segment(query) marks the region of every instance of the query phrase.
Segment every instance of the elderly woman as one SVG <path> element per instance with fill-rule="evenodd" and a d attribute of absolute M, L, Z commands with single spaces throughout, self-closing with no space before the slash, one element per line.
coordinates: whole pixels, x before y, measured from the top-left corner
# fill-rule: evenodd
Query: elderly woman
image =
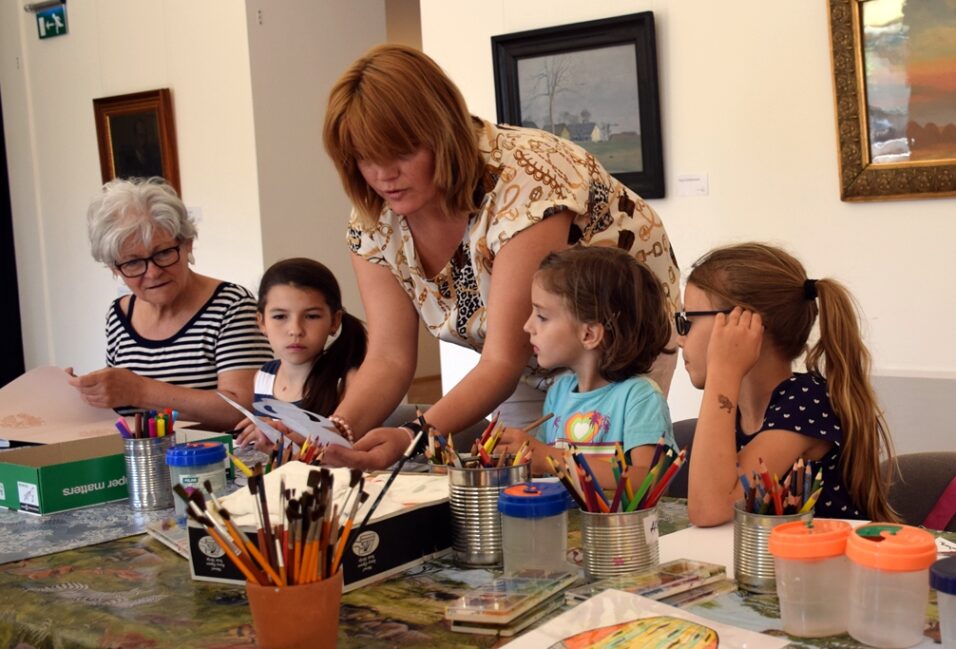
<path fill-rule="evenodd" d="M 359 439 L 354 449 L 330 448 L 325 460 L 365 468 L 385 467 L 403 452 L 421 425 L 413 420 L 399 428 L 377 428 L 404 395 L 414 374 L 419 317 L 438 338 L 480 351 L 480 360 L 459 384 L 427 411 L 427 423 L 442 431 L 461 431 L 500 407 L 502 421 L 517 427 L 539 416 L 549 377 L 535 366 L 527 334 L 521 330 L 531 311 L 531 278 L 544 256 L 573 244 L 620 247 L 647 265 L 661 281 L 673 309 L 679 304 L 679 274 L 663 224 L 651 207 L 607 172 L 593 156 L 576 144 L 542 131 L 496 125 L 471 116 L 457 87 L 429 57 L 411 48 L 386 44 L 375 48 L 351 65 L 331 90 L 324 128 L 324 143 L 354 207 L 348 232 L 353 264 L 368 319 L 369 351 L 335 416 L 349 423 Z M 670 353 L 652 374 L 666 391 L 676 361 Z"/>
<path fill-rule="evenodd" d="M 174 189 L 159 178 L 112 181 L 103 186 L 101 194 L 89 206 L 87 217 L 93 258 L 109 267 L 126 285 L 132 294 L 116 299 L 108 309 L 106 367 L 69 380 L 92 406 L 115 408 L 123 413 L 133 409 L 176 409 L 183 420 L 195 421 L 212 430 L 230 430 L 243 416 L 216 394 L 216 390 L 249 407 L 252 401 L 254 372 L 273 357 L 268 342 L 256 326 L 256 302 L 246 288 L 195 273 L 190 267 L 196 227 Z"/>

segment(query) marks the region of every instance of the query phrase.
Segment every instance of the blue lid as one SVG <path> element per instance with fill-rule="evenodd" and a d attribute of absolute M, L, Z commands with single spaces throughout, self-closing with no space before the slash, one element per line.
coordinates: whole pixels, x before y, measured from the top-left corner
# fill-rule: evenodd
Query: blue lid
<path fill-rule="evenodd" d="M 952 595 L 956 595 L 956 557 L 949 557 L 935 562 L 930 568 L 930 584 L 932 588 L 940 592 Z"/>
<path fill-rule="evenodd" d="M 226 449 L 222 442 L 194 442 L 170 447 L 166 454 L 166 463 L 170 466 L 200 466 L 222 462 L 226 456 Z"/>
<path fill-rule="evenodd" d="M 520 483 L 511 486 L 501 492 L 498 501 L 498 511 L 503 514 L 521 518 L 537 518 L 563 514 L 567 509 L 567 498 L 566 491 L 563 485 L 550 483 Z"/>

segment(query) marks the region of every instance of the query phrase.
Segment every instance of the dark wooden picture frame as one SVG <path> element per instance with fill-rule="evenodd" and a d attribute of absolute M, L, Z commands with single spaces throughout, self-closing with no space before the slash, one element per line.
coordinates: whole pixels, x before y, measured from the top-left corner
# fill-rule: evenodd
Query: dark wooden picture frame
<path fill-rule="evenodd" d="M 531 126 L 549 131 L 575 141 L 597 157 L 609 172 L 644 198 L 663 198 L 665 192 L 655 30 L 652 11 L 496 36 L 492 39 L 498 123 Z M 540 99 L 545 99 L 547 109 L 540 108 Z"/>
<path fill-rule="evenodd" d="M 845 201 L 865 201 L 956 196 L 956 159 L 905 161 L 887 163 L 875 162 L 871 144 L 871 121 L 879 116 L 870 114 L 871 110 L 867 98 L 867 90 L 863 10 L 864 0 L 829 0 L 829 20 L 836 113 L 841 199 Z M 911 137 L 905 131 L 893 137 Z M 956 57 L 956 44 L 952 51 Z"/>
<path fill-rule="evenodd" d="M 155 90 L 95 99 L 93 101 L 102 179 L 104 183 L 114 178 L 161 176 L 181 195 L 177 149 L 171 95 L 167 88 Z"/>

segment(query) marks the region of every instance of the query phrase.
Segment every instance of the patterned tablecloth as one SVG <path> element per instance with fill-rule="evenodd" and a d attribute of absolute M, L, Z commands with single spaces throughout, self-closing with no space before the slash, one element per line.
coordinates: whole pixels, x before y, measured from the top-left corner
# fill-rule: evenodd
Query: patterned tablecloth
<path fill-rule="evenodd" d="M 113 649 L 163 647 L 224 649 L 255 646 L 254 632 L 244 590 L 190 580 L 187 561 L 150 537 L 140 535 L 0 564 L 0 647 L 35 648 L 107 647 Z M 452 633 L 444 619 L 444 604 L 497 575 L 489 570 L 461 570 L 446 560 L 435 560 L 412 569 L 395 578 L 345 594 L 341 611 L 338 647 L 378 648 L 407 646 L 452 647 L 495 647 L 497 638 Z M 776 598 L 730 594 L 692 609 L 694 613 L 751 628 L 780 634 Z M 688 526 L 685 502 L 669 499 L 660 506 L 660 530 L 663 535 Z M 793 644 L 798 647 L 853 647 L 860 646 L 846 636 Z M 296 624 L 296 611 L 289 611 L 287 619 L 276 623 Z M 579 533 L 571 531 L 569 548 L 579 545 Z M 9 534 L 4 530 L 4 543 L 9 543 Z"/>

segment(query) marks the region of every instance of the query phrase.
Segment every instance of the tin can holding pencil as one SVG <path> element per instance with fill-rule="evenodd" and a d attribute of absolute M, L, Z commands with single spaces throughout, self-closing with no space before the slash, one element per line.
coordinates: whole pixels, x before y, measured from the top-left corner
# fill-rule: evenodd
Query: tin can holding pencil
<path fill-rule="evenodd" d="M 756 593 L 776 593 L 776 577 L 774 567 L 774 559 L 768 548 L 769 537 L 774 528 L 785 523 L 812 520 L 813 511 L 787 515 L 760 514 L 747 511 L 744 500 L 739 500 L 734 507 L 734 574 L 739 588 Z"/>
<path fill-rule="evenodd" d="M 452 523 L 452 543 L 454 560 L 461 565 L 479 567 L 500 566 L 502 562 L 501 521 L 498 509 L 499 493 L 509 486 L 530 480 L 530 468 L 526 463 L 515 466 L 467 468 L 448 466 L 450 507 Z"/>
<path fill-rule="evenodd" d="M 162 437 L 128 438 L 123 439 L 130 507 L 136 511 L 141 511 L 170 508 L 174 505 L 170 479 L 165 460 L 166 452 L 174 443 L 176 437 L 172 435 Z"/>
<path fill-rule="evenodd" d="M 581 535 L 585 574 L 591 581 L 631 572 L 648 570 L 659 565 L 658 524 L 657 506 L 635 511 L 607 513 L 580 511 Z"/>

